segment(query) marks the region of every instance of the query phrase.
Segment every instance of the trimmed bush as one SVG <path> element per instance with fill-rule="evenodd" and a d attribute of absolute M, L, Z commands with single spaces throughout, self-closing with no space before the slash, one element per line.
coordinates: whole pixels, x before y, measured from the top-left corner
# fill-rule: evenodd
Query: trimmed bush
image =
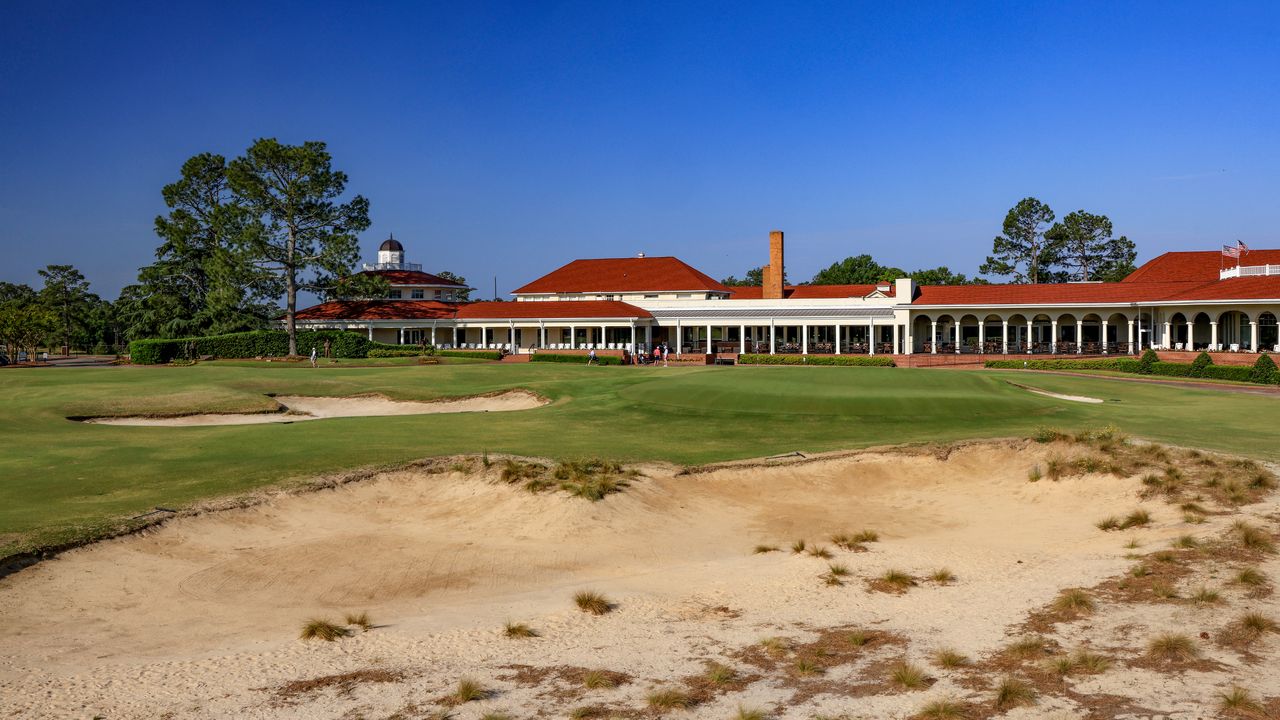
<path fill-rule="evenodd" d="M 488 350 L 443 350 L 436 353 L 440 356 L 449 357 L 472 358 L 490 360 L 501 360 L 503 356 L 502 351 Z"/>
<path fill-rule="evenodd" d="M 843 355 L 743 354 L 738 357 L 738 364 L 780 365 L 858 366 L 891 367 L 896 366 L 892 358 L 883 356 Z"/>
<path fill-rule="evenodd" d="M 1203 369 L 1202 377 L 1206 378 L 1244 382 L 1256 382 L 1253 378 L 1253 368 L 1249 366 L 1211 365 Z"/>
<path fill-rule="evenodd" d="M 530 358 L 530 362 L 546 362 L 559 363 L 586 364 L 589 356 L 585 354 L 567 354 L 540 352 L 533 354 Z M 596 355 L 595 364 L 606 365 L 622 365 L 622 358 L 616 356 Z"/>
<path fill-rule="evenodd" d="M 1250 381 L 1257 383 L 1275 384 L 1280 382 L 1280 371 L 1278 371 L 1276 364 L 1269 354 L 1261 354 L 1251 370 L 1250 377 Z"/>
<path fill-rule="evenodd" d="M 373 348 L 367 352 L 367 357 L 372 358 L 416 357 L 428 355 L 420 349 L 411 346 L 397 349 Z"/>
<path fill-rule="evenodd" d="M 1190 366 L 1189 377 L 1203 377 L 1205 369 L 1213 365 L 1212 357 L 1206 352 L 1201 351 L 1193 361 Z"/>
<path fill-rule="evenodd" d="M 1107 370 L 1132 372 L 1132 368 L 1136 367 L 1137 361 L 1126 358 L 1075 359 L 1025 359 L 989 360 L 984 363 L 986 368 L 1013 369 L 1062 370 Z"/>
<path fill-rule="evenodd" d="M 166 363 L 176 359 L 193 359 L 204 356 L 221 358 L 285 357 L 288 351 L 288 334 L 282 330 L 261 330 L 215 336 L 169 339 L 135 340 L 128 346 L 133 364 L 155 364 Z M 366 358 L 370 343 L 364 334 L 335 330 L 297 331 L 297 343 L 300 354 L 309 354 L 311 346 L 321 351 L 327 338 L 330 342 L 331 356 L 341 358 Z"/>
<path fill-rule="evenodd" d="M 1140 356 L 1137 374 L 1152 374 L 1152 367 L 1159 362 L 1159 358 L 1154 349 L 1149 348 Z"/>

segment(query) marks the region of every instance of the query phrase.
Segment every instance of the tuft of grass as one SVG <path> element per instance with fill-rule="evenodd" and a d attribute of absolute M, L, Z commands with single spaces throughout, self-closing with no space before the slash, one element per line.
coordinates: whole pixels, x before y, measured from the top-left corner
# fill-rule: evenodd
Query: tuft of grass
<path fill-rule="evenodd" d="M 1192 513 L 1204 515 L 1208 515 L 1208 511 L 1203 506 L 1196 502 L 1192 501 L 1188 501 L 1180 504 L 1179 509 L 1185 513 Z"/>
<path fill-rule="evenodd" d="M 1200 547 L 1200 542 L 1194 537 L 1190 535 L 1183 535 L 1179 537 L 1172 543 L 1173 547 L 1184 549 L 1195 549 Z"/>
<path fill-rule="evenodd" d="M 349 636 L 352 632 L 347 628 L 322 619 L 311 619 L 304 624 L 299 637 L 304 640 L 320 640 L 332 642 L 340 638 Z"/>
<path fill-rule="evenodd" d="M 595 458 L 584 460 L 566 461 L 558 463 L 552 471 L 552 476 L 558 481 L 560 488 L 572 496 L 579 497 L 595 502 L 602 500 L 608 495 L 621 492 L 630 485 L 630 480 L 638 474 L 634 471 L 625 470 L 619 462 Z"/>
<path fill-rule="evenodd" d="M 524 623 L 518 623 L 507 621 L 504 626 L 504 633 L 507 638 L 532 638 L 537 637 L 540 635 L 528 625 Z"/>
<path fill-rule="evenodd" d="M 688 694 L 676 689 L 667 688 L 649 693 L 646 699 L 650 708 L 661 710 L 684 709 L 690 708 L 694 704 L 692 699 Z"/>
<path fill-rule="evenodd" d="M 589 670 L 583 674 L 582 680 L 583 686 L 589 689 L 606 689 L 615 687 L 615 683 L 611 676 L 606 671 L 600 670 Z"/>
<path fill-rule="evenodd" d="M 953 649 L 947 648 L 942 648 L 935 651 L 932 657 L 934 664 L 941 668 L 952 669 L 965 666 L 970 663 L 970 659 L 965 655 Z"/>
<path fill-rule="evenodd" d="M 1266 575 L 1257 569 L 1252 567 L 1245 567 L 1238 572 L 1232 580 L 1237 584 L 1253 587 L 1261 587 L 1266 585 L 1268 581 Z"/>
<path fill-rule="evenodd" d="M 824 672 L 824 668 L 814 659 L 806 657 L 802 657 L 796 659 L 791 668 L 795 674 L 803 676 L 810 676 L 820 674 Z"/>
<path fill-rule="evenodd" d="M 1038 465 L 1033 466 L 1028 473 L 1028 482 L 1039 482 L 1043 477 L 1043 473 L 1040 466 Z"/>
<path fill-rule="evenodd" d="M 865 529 L 855 534 L 853 538 L 855 542 L 862 543 L 878 542 L 880 538 L 879 534 L 877 531 L 869 529 Z"/>
<path fill-rule="evenodd" d="M 614 604 L 608 600 L 605 596 L 597 592 L 588 590 L 576 592 L 573 599 L 576 605 L 580 610 L 597 616 L 605 614 L 614 609 Z"/>
<path fill-rule="evenodd" d="M 1045 670 L 1060 677 L 1064 677 L 1070 674 L 1077 668 L 1073 658 L 1066 655 L 1051 658 L 1044 662 L 1044 666 Z"/>
<path fill-rule="evenodd" d="M 1011 677 L 1004 677 L 997 686 L 994 700 L 996 709 L 1002 710 L 1035 703 L 1036 693 L 1032 686 L 1023 680 Z"/>
<path fill-rule="evenodd" d="M 1093 599 L 1085 590 L 1078 588 L 1072 588 L 1063 591 L 1054 602 L 1055 609 L 1064 612 L 1079 614 L 1092 614 L 1096 607 Z"/>
<path fill-rule="evenodd" d="M 1267 632 L 1280 632 L 1280 626 L 1272 619 L 1258 612 L 1250 612 L 1241 616 L 1237 623 L 1243 639 L 1247 642 L 1254 642 Z"/>
<path fill-rule="evenodd" d="M 829 538 L 833 545 L 841 549 L 851 551 L 862 549 L 860 544 L 853 539 L 853 536 L 845 533 L 838 533 L 833 535 Z"/>
<path fill-rule="evenodd" d="M 1234 685 L 1230 690 L 1220 694 L 1220 706 L 1223 711 L 1231 711 L 1242 713 L 1256 714 L 1263 712 L 1263 708 L 1246 689 Z"/>
<path fill-rule="evenodd" d="M 1191 595 L 1190 599 L 1197 604 L 1216 604 L 1222 601 L 1219 591 L 1211 589 L 1206 586 L 1201 586 Z"/>
<path fill-rule="evenodd" d="M 1204 515 L 1188 512 L 1184 512 L 1182 518 L 1184 523 L 1189 524 L 1203 524 L 1207 521 Z"/>
<path fill-rule="evenodd" d="M 946 585 L 950 584 L 956 581 L 956 576 L 948 569 L 944 567 L 933 571 L 929 576 L 931 580 L 939 584 Z"/>
<path fill-rule="evenodd" d="M 1063 475 L 1067 465 L 1066 461 L 1058 456 L 1052 456 L 1046 462 L 1046 467 L 1045 476 L 1052 481 L 1059 481 Z"/>
<path fill-rule="evenodd" d="M 714 685 L 720 685 L 732 682 L 737 678 L 737 672 L 732 668 L 719 662 L 712 662 L 708 664 L 702 676 L 705 681 Z"/>
<path fill-rule="evenodd" d="M 1132 568 L 1128 573 L 1133 577 L 1138 578 L 1145 577 L 1151 574 L 1151 570 L 1146 564 L 1139 564 Z"/>
<path fill-rule="evenodd" d="M 1189 636 L 1175 633 L 1165 633 L 1155 637 L 1148 643 L 1148 656 L 1152 659 L 1169 662 L 1185 662 L 1193 660 L 1199 656 L 1199 650 L 1194 642 Z"/>
<path fill-rule="evenodd" d="M 758 643 L 765 652 L 771 655 L 779 655 L 786 652 L 789 648 L 789 643 L 783 638 L 774 636 L 761 639 Z"/>
<path fill-rule="evenodd" d="M 1017 640 L 1006 647 L 1006 651 L 1011 657 L 1023 659 L 1038 655 L 1044 652 L 1046 644 L 1045 638 L 1033 636 L 1028 636 Z"/>
<path fill-rule="evenodd" d="M 374 626 L 367 612 L 363 611 L 359 613 L 348 613 L 345 617 L 345 623 L 350 626 L 355 626 L 361 628 L 364 632 L 369 630 Z"/>
<path fill-rule="evenodd" d="M 1151 587 L 1152 594 L 1156 597 L 1162 599 L 1174 599 L 1178 597 L 1176 590 L 1170 584 L 1163 582 L 1154 582 Z"/>
<path fill-rule="evenodd" d="M 1111 665 L 1111 660 L 1102 655 L 1081 649 L 1073 656 L 1073 661 L 1075 665 L 1080 671 L 1093 674 L 1105 672 Z"/>
<path fill-rule="evenodd" d="M 488 712 L 481 716 L 480 720 L 512 720 L 511 716 L 501 712 Z"/>
<path fill-rule="evenodd" d="M 1175 563 L 1178 561 L 1178 557 L 1174 552 L 1167 550 L 1152 552 L 1152 558 L 1158 562 L 1167 563 Z"/>
<path fill-rule="evenodd" d="M 1142 527 L 1151 524 L 1151 517 L 1148 511 L 1142 509 L 1138 509 L 1131 512 L 1125 517 L 1120 526 L 1121 530 L 1135 527 Z"/>
<path fill-rule="evenodd" d="M 1274 553 L 1276 549 L 1273 541 L 1266 531 L 1242 521 L 1237 521 L 1232 527 L 1241 546 L 1248 549 L 1265 553 Z"/>
<path fill-rule="evenodd" d="M 914 717 L 924 720 L 962 720 L 970 716 L 965 705 L 957 701 L 949 699 L 939 699 L 931 702 L 922 707 Z"/>
<path fill-rule="evenodd" d="M 891 668 L 889 676 L 892 683 L 900 688 L 910 690 L 921 689 L 927 687 L 930 679 L 923 668 L 905 661 L 897 664 Z"/>
<path fill-rule="evenodd" d="M 455 701 L 459 703 L 463 703 L 480 700 L 486 697 L 488 691 L 477 681 L 470 678 L 462 678 L 458 683 L 452 696 Z"/>
<path fill-rule="evenodd" d="M 793 554 L 799 554 L 804 552 L 807 546 L 805 539 L 799 539 L 792 543 L 791 550 Z"/>
<path fill-rule="evenodd" d="M 848 576 L 850 573 L 849 569 L 843 564 L 832 563 L 828 565 L 830 575 L 837 577 L 841 577 Z"/>
<path fill-rule="evenodd" d="M 808 554 L 813 557 L 823 559 L 830 559 L 834 556 L 829 550 L 824 547 L 817 546 L 808 550 Z"/>
<path fill-rule="evenodd" d="M 1135 538 L 1130 538 L 1124 546 L 1127 549 L 1136 549 L 1141 547 L 1141 543 Z"/>
<path fill-rule="evenodd" d="M 765 711 L 756 708 L 748 709 L 740 704 L 734 716 L 734 720 L 766 720 L 768 716 Z"/>
<path fill-rule="evenodd" d="M 772 545 L 761 544 L 754 547 L 754 554 L 762 554 L 774 552 L 779 552 L 779 547 Z"/>
<path fill-rule="evenodd" d="M 1068 439 L 1070 436 L 1066 433 L 1056 428 L 1042 426 L 1037 428 L 1032 437 L 1035 442 L 1042 443 L 1048 443 Z"/>
<path fill-rule="evenodd" d="M 1095 523 L 1095 526 L 1099 529 L 1105 531 L 1117 530 L 1121 528 L 1121 519 L 1115 516 L 1109 516 Z"/>
<path fill-rule="evenodd" d="M 598 713 L 598 708 L 591 706 L 583 706 L 572 709 L 568 716 L 572 720 L 585 720 L 596 717 Z"/>
<path fill-rule="evenodd" d="M 862 647 L 870 643 L 873 638 L 873 634 L 865 630 L 858 629 L 851 631 L 845 635 L 845 641 L 855 647 Z"/>
<path fill-rule="evenodd" d="M 880 580 L 894 587 L 904 590 L 918 584 L 915 578 L 911 575 L 905 572 L 894 569 L 890 569 L 880 576 Z"/>

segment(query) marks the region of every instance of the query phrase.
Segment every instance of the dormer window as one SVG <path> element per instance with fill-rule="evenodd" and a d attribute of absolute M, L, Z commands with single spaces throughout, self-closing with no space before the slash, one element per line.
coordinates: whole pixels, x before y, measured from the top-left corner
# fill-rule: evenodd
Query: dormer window
<path fill-rule="evenodd" d="M 424 299 L 424 291 L 421 289 L 413 289 L 411 292 L 411 299 Z"/>

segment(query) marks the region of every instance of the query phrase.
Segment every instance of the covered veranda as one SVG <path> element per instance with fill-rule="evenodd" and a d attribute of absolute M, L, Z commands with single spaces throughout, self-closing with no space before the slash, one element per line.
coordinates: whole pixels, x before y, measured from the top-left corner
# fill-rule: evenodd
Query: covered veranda
<path fill-rule="evenodd" d="M 937 354 L 1074 354 L 1086 355 L 1135 354 L 1143 347 L 1140 338 L 1146 335 L 1151 325 L 1151 314 L 1133 311 L 1097 310 L 1061 311 L 1057 310 L 996 312 L 976 309 L 949 311 L 913 313 L 912 322 L 915 352 Z"/>
<path fill-rule="evenodd" d="M 783 309 L 766 316 L 758 310 L 727 308 L 723 310 L 708 310 L 694 315 L 674 311 L 654 310 L 653 315 L 661 324 L 662 341 L 667 342 L 675 354 L 727 355 L 752 353 L 767 354 L 893 354 L 907 351 L 905 327 L 896 323 L 894 311 L 885 308 L 830 309 L 823 312 Z"/>

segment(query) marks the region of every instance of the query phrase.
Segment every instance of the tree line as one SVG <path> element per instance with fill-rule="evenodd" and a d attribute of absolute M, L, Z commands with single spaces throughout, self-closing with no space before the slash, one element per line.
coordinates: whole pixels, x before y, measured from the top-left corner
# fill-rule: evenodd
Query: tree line
<path fill-rule="evenodd" d="M 273 139 L 259 139 L 232 161 L 214 153 L 199 153 L 182 164 L 179 179 L 160 190 L 168 212 L 154 219 L 159 242 L 153 262 L 139 270 L 137 282 L 124 287 L 115 303 L 93 295 L 83 274 L 70 265 L 51 265 L 39 271 L 46 284 L 40 289 L 0 282 L 0 341 L 12 349 L 63 346 L 107 352 L 137 338 L 176 338 L 261 329 L 283 319 L 289 334 L 289 352 L 296 355 L 296 316 L 298 293 L 313 292 L 324 298 L 385 298 L 390 290 L 382 277 L 353 272 L 359 259 L 358 235 L 370 226 L 368 200 L 359 195 L 344 200 L 348 177 L 332 167 L 332 158 L 322 141 L 288 145 Z M 443 271 L 442 276 L 465 284 L 465 278 Z"/>
<path fill-rule="evenodd" d="M 1005 216 L 1001 235 L 994 238 L 992 253 L 979 267 L 979 274 L 1004 278 L 1013 283 L 1061 283 L 1077 281 L 1120 281 L 1135 269 L 1136 245 L 1125 236 L 1113 237 L 1113 224 L 1106 215 L 1097 215 L 1081 210 L 1072 212 L 1056 223 L 1054 213 L 1048 205 L 1032 196 L 1019 201 Z M 871 255 L 862 254 L 844 258 L 819 271 L 805 284 L 822 285 L 865 285 L 892 281 L 897 278 L 912 277 L 920 285 L 989 284 L 989 279 L 952 272 L 947 266 L 909 271 L 879 263 Z M 762 267 L 747 270 L 744 279 L 731 276 L 720 281 L 727 286 L 762 285 Z"/>

